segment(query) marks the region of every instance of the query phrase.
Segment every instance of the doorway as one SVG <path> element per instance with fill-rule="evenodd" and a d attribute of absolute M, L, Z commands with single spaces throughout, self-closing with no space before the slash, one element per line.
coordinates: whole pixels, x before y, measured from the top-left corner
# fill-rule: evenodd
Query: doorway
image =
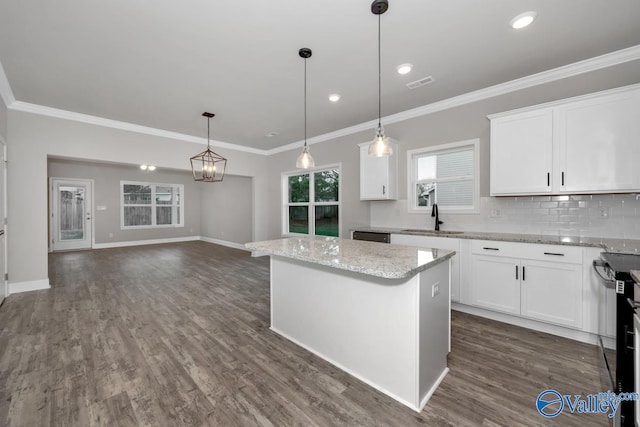
<path fill-rule="evenodd" d="M 51 251 L 88 249 L 92 247 L 92 234 L 93 230 L 92 221 L 93 204 L 92 199 L 93 180 L 85 180 L 65 178 L 51 178 L 50 192 L 51 208 Z"/>
<path fill-rule="evenodd" d="M 0 304 L 8 296 L 7 263 L 6 226 L 7 210 L 6 212 L 7 202 L 7 180 L 6 157 L 6 145 L 0 137 Z"/>

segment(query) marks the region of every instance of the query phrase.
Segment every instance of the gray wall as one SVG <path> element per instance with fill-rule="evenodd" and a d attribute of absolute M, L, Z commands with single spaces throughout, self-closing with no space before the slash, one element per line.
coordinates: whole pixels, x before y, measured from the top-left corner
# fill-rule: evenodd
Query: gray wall
<path fill-rule="evenodd" d="M 150 172 L 141 171 L 137 165 L 123 165 L 76 161 L 71 160 L 50 158 L 48 162 L 48 177 L 94 179 L 93 206 L 106 206 L 104 211 L 95 211 L 94 220 L 95 243 L 104 243 L 134 241 L 191 236 L 198 236 L 200 232 L 200 188 L 188 171 L 183 171 L 160 169 Z M 120 223 L 120 180 L 184 185 L 184 227 L 125 230 L 121 230 Z"/>
<path fill-rule="evenodd" d="M 254 240 L 252 223 L 254 211 L 253 206 L 253 179 L 249 177 L 235 176 L 225 176 L 223 182 L 219 184 L 201 184 L 201 236 L 221 240 L 242 244 Z"/>
<path fill-rule="evenodd" d="M 349 229 L 363 225 L 380 225 L 406 227 L 432 227 L 432 221 L 423 214 L 409 214 L 407 208 L 407 185 L 406 150 L 477 138 L 480 138 L 480 195 L 487 199 L 489 194 L 489 121 L 486 116 L 490 114 L 514 109 L 640 82 L 640 60 L 592 72 L 450 109 L 385 126 L 386 134 L 398 141 L 401 146 L 398 161 L 399 168 L 398 172 L 399 200 L 363 202 L 359 201 L 359 161 L 357 144 L 371 140 L 375 131 L 363 132 L 327 142 L 311 145 L 311 152 L 318 166 L 341 162 L 343 171 L 342 190 L 343 201 L 342 236 L 348 236 Z M 289 150 L 269 157 L 269 191 L 273 194 L 280 195 L 280 173 L 294 169 L 295 160 L 300 150 Z M 269 207 L 269 224 L 270 238 L 280 236 L 281 207 L 280 198 L 275 197 Z M 479 214 L 452 214 L 447 217 L 449 229 L 453 224 L 473 222 L 475 227 L 482 227 L 483 221 Z M 469 221 L 469 217 L 479 217 L 474 221 Z"/>
<path fill-rule="evenodd" d="M 47 157 L 132 164 L 154 164 L 160 169 L 189 170 L 189 156 L 202 151 L 203 145 L 155 136 L 17 111 L 8 110 L 8 198 L 10 233 L 8 241 L 9 268 L 11 283 L 48 280 Z M 266 190 L 266 156 L 222 148 L 213 148 L 220 154 L 228 159 L 227 174 L 255 177 L 254 206 L 254 228 L 257 240 L 264 240 L 266 236 L 268 194 Z"/>

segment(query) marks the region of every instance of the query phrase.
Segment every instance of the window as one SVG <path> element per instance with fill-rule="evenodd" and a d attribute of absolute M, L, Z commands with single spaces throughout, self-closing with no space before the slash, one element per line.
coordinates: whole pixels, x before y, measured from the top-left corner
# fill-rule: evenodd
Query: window
<path fill-rule="evenodd" d="M 428 211 L 434 203 L 438 203 L 439 208 L 446 211 L 462 213 L 466 212 L 473 213 L 477 212 L 478 188 L 478 139 L 431 147 L 408 151 L 407 157 L 408 171 L 408 186 L 409 212 L 418 213 Z"/>
<path fill-rule="evenodd" d="M 283 213 L 283 234 L 317 235 L 328 236 L 339 236 L 340 198 L 340 166 L 285 174 L 282 181 L 284 206 Z"/>
<path fill-rule="evenodd" d="M 163 227 L 180 227 L 184 226 L 183 220 L 184 216 L 183 206 L 184 186 L 177 184 L 161 184 L 121 181 L 121 229 Z"/>

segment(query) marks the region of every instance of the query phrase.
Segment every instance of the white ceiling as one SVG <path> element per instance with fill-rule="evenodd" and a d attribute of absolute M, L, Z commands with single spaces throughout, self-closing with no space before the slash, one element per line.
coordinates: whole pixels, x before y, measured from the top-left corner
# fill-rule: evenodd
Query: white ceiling
<path fill-rule="evenodd" d="M 370 12 L 370 0 L 237 0 L 233 1 L 191 0 L 117 0 L 100 2 L 93 0 L 4 0 L 0 5 L 0 58 L 16 100 L 199 137 L 206 137 L 206 120 L 200 115 L 204 111 L 213 112 L 212 139 L 267 150 L 303 139 L 303 61 L 298 55 L 298 48 L 310 47 L 314 54 L 308 61 L 308 138 L 377 118 L 377 17 Z M 388 115 L 553 68 L 640 44 L 640 0 L 490 0 L 390 0 L 389 11 L 382 16 L 383 115 Z M 538 12 L 538 18 L 530 27 L 516 32 L 508 24 L 513 17 L 529 9 Z M 436 82 L 411 92 L 404 84 L 432 74 Z M 404 77 L 396 73 L 395 66 L 407 62 L 414 64 L 413 71 Z M 326 98 L 335 91 L 343 97 L 336 105 Z M 277 137 L 265 137 L 268 132 L 280 132 Z"/>

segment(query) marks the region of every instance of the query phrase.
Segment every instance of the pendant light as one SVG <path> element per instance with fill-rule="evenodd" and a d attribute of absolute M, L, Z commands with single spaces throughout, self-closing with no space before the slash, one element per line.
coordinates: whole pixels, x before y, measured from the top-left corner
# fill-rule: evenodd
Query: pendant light
<path fill-rule="evenodd" d="M 227 159 L 210 150 L 210 119 L 216 115 L 205 111 L 202 116 L 207 117 L 207 149 L 204 151 L 190 158 L 193 176 L 195 181 L 212 182 L 219 182 L 223 180 L 226 167 Z"/>
<path fill-rule="evenodd" d="M 315 162 L 309 151 L 307 140 L 307 59 L 312 56 L 312 51 L 308 48 L 301 48 L 299 51 L 299 56 L 304 59 L 304 146 L 302 152 L 297 159 L 296 164 L 297 168 L 307 169 L 315 167 Z"/>
<path fill-rule="evenodd" d="M 381 15 L 387 11 L 388 7 L 388 0 L 374 0 L 370 7 L 373 14 L 378 15 L 378 115 L 379 119 L 375 138 L 369 146 L 368 154 L 371 156 L 380 157 L 393 155 L 393 150 L 389 141 L 388 137 L 385 137 L 383 127 L 381 123 L 381 34 Z"/>

